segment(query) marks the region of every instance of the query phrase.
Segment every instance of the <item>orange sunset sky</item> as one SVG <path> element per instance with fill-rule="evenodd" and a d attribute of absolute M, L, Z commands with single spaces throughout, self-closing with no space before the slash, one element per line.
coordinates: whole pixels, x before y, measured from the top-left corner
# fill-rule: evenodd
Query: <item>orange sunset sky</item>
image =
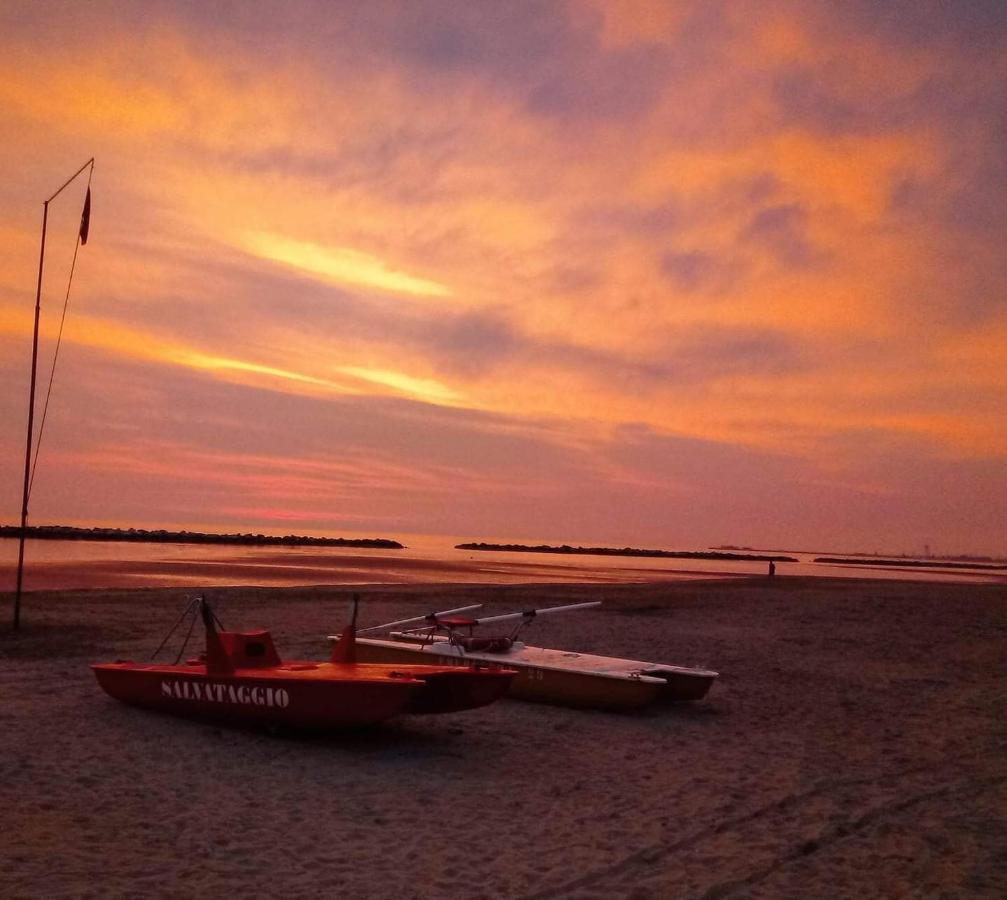
<path fill-rule="evenodd" d="M 1007 252 L 1007 10 L 1001 2 L 617 2 L 369 2 L 3 3 L 0 7 L 0 412 L 0 521 L 18 522 L 41 202 L 90 155 L 96 157 L 90 242 L 81 250 L 32 502 L 31 522 L 397 536 L 419 533 L 680 547 L 722 544 L 822 549 L 1004 553 L 1007 518 Z M 52 205 L 44 290 L 40 379 L 44 391 L 85 185 L 79 180 Z"/>

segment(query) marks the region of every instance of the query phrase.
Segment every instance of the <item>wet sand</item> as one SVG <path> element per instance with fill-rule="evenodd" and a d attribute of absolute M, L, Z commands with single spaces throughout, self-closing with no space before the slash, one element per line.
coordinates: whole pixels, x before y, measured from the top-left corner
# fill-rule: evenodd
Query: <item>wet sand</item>
<path fill-rule="evenodd" d="M 342 548 L 258 547 L 87 541 L 29 541 L 26 547 L 25 591 L 155 587 L 198 588 L 257 585 L 277 588 L 322 585 L 374 585 L 466 583 L 475 584 L 603 583 L 635 583 L 715 578 L 748 578 L 767 573 L 764 562 L 471 551 L 459 551 L 448 542 L 432 540 L 421 546 L 399 550 L 355 550 Z M 789 577 L 834 577 L 906 580 L 951 583 L 1007 583 L 1007 574 L 963 570 L 950 572 L 860 565 L 824 566 L 805 559 L 796 563 L 778 563 L 777 575 Z M 17 565 L 17 541 L 0 540 L 0 591 L 15 589 Z"/>
<path fill-rule="evenodd" d="M 520 584 L 535 583 L 632 582 L 740 576 L 716 571 L 679 569 L 671 565 L 659 570 L 627 566 L 619 568 L 544 562 L 427 559 L 389 553 L 379 556 L 313 553 L 263 553 L 260 549 L 255 557 L 219 555 L 216 559 L 166 559 L 63 561 L 35 562 L 25 573 L 25 590 L 53 590 L 111 588 L 139 586 L 182 587 L 246 584 L 282 587 L 327 584 L 352 585 L 474 583 Z M 0 565 L 0 584 L 15 585 L 16 565 Z"/>
<path fill-rule="evenodd" d="M 362 589 L 361 625 L 475 601 L 491 612 L 603 598 L 602 609 L 538 620 L 529 636 L 537 644 L 716 668 L 723 674 L 704 703 L 633 715 L 581 711 L 509 701 L 458 715 L 409 719 L 362 734 L 293 739 L 218 727 L 130 709 L 101 694 L 87 662 L 150 655 L 192 591 L 182 589 L 40 592 L 27 595 L 21 635 L 0 631 L 1 897 L 203 897 L 259 895 L 372 898 L 995 897 L 1007 896 L 1007 586 L 781 578 L 629 585 L 394 585 Z M 271 627 L 282 655 L 305 658 L 325 656 L 324 634 L 342 625 L 350 592 L 345 588 L 220 588 L 210 593 L 227 627 Z"/>

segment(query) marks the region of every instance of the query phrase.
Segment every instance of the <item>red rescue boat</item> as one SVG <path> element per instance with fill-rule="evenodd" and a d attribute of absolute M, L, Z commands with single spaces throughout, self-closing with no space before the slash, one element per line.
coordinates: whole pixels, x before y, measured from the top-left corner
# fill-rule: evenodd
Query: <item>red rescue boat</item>
<path fill-rule="evenodd" d="M 122 661 L 91 665 L 100 685 L 109 695 L 125 703 L 179 715 L 223 722 L 319 730 L 373 724 L 403 713 L 446 713 L 490 704 L 506 692 L 516 671 L 496 666 L 458 668 L 451 665 L 357 663 L 356 658 L 355 619 L 336 646 L 329 662 L 281 661 L 268 631 L 225 632 L 205 601 L 201 597 L 189 605 L 191 613 L 201 612 L 206 634 L 206 654 L 179 665 Z"/>

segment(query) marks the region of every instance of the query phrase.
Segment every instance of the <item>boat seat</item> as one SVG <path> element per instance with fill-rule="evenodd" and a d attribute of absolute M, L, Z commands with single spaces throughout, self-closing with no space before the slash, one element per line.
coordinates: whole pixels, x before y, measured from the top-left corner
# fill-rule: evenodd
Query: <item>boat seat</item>
<path fill-rule="evenodd" d="M 269 632 L 262 630 L 247 632 L 219 632 L 220 640 L 232 665 L 237 668 L 273 668 L 283 664 L 276 650 Z"/>
<path fill-rule="evenodd" d="M 439 618 L 436 620 L 436 624 L 440 626 L 448 629 L 467 628 L 471 631 L 477 623 L 473 618 L 458 616 Z"/>

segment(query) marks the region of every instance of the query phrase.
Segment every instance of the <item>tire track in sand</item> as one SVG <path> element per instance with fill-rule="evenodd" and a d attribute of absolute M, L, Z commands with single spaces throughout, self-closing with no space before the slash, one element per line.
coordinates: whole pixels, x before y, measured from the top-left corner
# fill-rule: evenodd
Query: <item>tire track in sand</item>
<path fill-rule="evenodd" d="M 909 768 L 895 773 L 848 779 L 831 779 L 806 791 L 792 793 L 756 809 L 698 830 L 676 840 L 655 843 L 636 851 L 621 859 L 554 886 L 522 896 L 519 900 L 552 900 L 569 896 L 580 889 L 597 890 L 606 882 L 628 875 L 635 869 L 652 870 L 656 863 L 674 854 L 696 848 L 705 843 L 735 837 L 747 826 L 769 817 L 785 815 L 818 799 L 832 799 L 844 791 L 881 784 L 890 793 L 895 782 L 906 783 L 917 777 L 933 773 L 936 767 L 929 765 Z M 771 861 L 745 876 L 729 879 L 689 895 L 708 900 L 719 900 L 738 890 L 756 884 L 787 864 L 868 827 L 878 820 L 932 800 L 940 799 L 957 791 L 973 794 L 1007 783 L 1007 774 L 982 777 L 969 777 L 872 806 L 852 819 L 846 818 L 796 842 L 789 843 L 785 852 L 775 854 Z M 642 875 L 640 886 L 651 878 Z M 979 757 L 958 760 L 971 763 Z"/>

